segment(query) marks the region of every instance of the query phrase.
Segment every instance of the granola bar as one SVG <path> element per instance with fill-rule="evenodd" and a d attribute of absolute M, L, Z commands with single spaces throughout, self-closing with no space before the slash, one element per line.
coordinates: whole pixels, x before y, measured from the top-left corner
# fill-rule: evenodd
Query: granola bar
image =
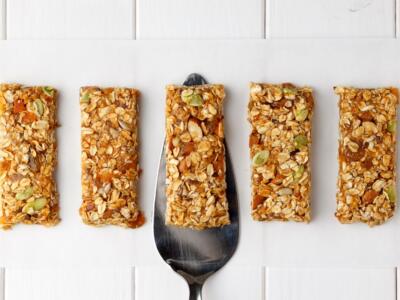
<path fill-rule="evenodd" d="M 80 208 L 80 215 L 85 223 L 91 225 L 102 225 L 109 224 L 132 228 L 140 227 L 144 222 L 144 217 L 139 209 L 137 201 L 137 184 L 140 171 L 138 164 L 138 134 L 137 130 L 138 118 L 137 99 L 139 94 L 137 90 L 128 88 L 112 88 L 84 87 L 80 90 L 81 121 L 82 171 L 82 194 L 83 202 Z"/>
<path fill-rule="evenodd" d="M 56 90 L 50 87 L 23 87 L 18 84 L 0 84 L 0 91 L 0 217 L 0 227 L 7 230 L 17 223 L 36 224 L 51 226 L 59 223 L 59 214 L 58 195 L 53 175 L 57 163 L 55 130 L 57 126 L 56 113 L 56 101 L 57 95 Z"/>
<path fill-rule="evenodd" d="M 261 221 L 279 220 L 287 221 L 310 222 L 311 169 L 309 159 L 311 144 L 311 122 L 313 111 L 313 100 L 312 91 L 309 87 L 298 88 L 288 83 L 276 85 L 261 83 L 250 83 L 250 98 L 248 108 L 248 118 L 252 129 L 249 139 L 250 154 L 252 161 L 252 216 L 254 220 Z"/>
<path fill-rule="evenodd" d="M 340 134 L 339 141 L 339 168 L 336 216 L 341 223 L 364 222 L 371 226 L 381 224 L 393 216 L 396 202 L 396 179 L 395 166 L 396 160 L 395 155 L 396 147 L 396 112 L 398 101 L 398 91 L 394 88 L 361 89 L 342 87 L 336 87 L 335 92 L 340 96 L 339 105 L 340 116 L 339 125 Z"/>
<path fill-rule="evenodd" d="M 167 170 L 166 182 L 167 186 L 166 190 L 167 200 L 166 223 L 170 225 L 200 229 L 223 226 L 229 223 L 228 205 L 226 195 L 225 166 L 225 155 L 223 121 L 223 102 L 225 95 L 223 85 L 202 85 L 189 87 L 169 85 L 166 89 L 167 94 L 166 105 L 166 165 Z"/>

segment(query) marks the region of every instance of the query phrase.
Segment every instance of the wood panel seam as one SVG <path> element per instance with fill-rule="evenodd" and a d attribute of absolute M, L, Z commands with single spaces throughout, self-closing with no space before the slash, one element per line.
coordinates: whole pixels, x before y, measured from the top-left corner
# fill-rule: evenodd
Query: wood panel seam
<path fill-rule="evenodd" d="M 266 39 L 270 39 L 270 30 L 271 24 L 270 19 L 271 21 L 270 15 L 270 11 L 271 1 L 273 0 L 264 0 L 264 38 Z"/>
<path fill-rule="evenodd" d="M 262 39 L 266 39 L 266 4 L 267 0 L 261 0 L 262 10 L 262 17 L 263 15 L 262 24 L 263 28 L 262 29 Z"/>
<path fill-rule="evenodd" d="M 398 275 L 397 277 L 398 272 L 398 268 L 396 266 L 394 270 L 395 272 L 395 300 L 398 300 Z"/>
<path fill-rule="evenodd" d="M 400 38 L 400 0 L 395 0 L 394 5 L 394 11 L 395 25 L 394 23 L 395 28 L 394 37 L 396 38 Z"/>
<path fill-rule="evenodd" d="M 136 269 L 134 265 L 132 268 L 131 266 L 131 298 L 132 300 L 136 300 L 136 277 L 137 279 L 136 273 Z M 4 298 L 3 300 L 5 300 Z"/>
<path fill-rule="evenodd" d="M 7 40 L 7 0 L 1 0 L 0 1 L 2 1 L 1 6 L 2 4 L 2 17 L 1 15 L 2 21 L 1 19 L 2 25 L 2 32 L 0 33 L 1 37 L 1 39 L 6 40 Z"/>
<path fill-rule="evenodd" d="M 5 278 L 6 270 L 3 266 L 1 269 L 0 267 L 0 300 L 5 300 Z"/>
<path fill-rule="evenodd" d="M 132 29 L 132 39 L 135 40 L 136 40 L 137 34 L 137 4 L 138 0 L 130 0 L 133 1 L 132 6 L 132 25 L 130 26 L 134 27 Z"/>
<path fill-rule="evenodd" d="M 267 300 L 266 297 L 266 268 L 267 267 L 263 266 L 261 268 L 261 278 L 262 282 L 261 287 L 261 300 Z"/>

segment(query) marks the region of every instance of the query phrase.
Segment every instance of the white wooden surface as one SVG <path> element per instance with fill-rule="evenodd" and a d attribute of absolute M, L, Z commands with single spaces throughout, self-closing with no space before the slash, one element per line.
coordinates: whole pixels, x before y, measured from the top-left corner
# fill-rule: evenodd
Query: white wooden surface
<path fill-rule="evenodd" d="M 0 39 L 133 39 L 160 39 L 217 38 L 232 39 L 255 38 L 352 37 L 356 38 L 367 37 L 400 38 L 400 0 L 222 0 L 215 1 L 173 0 L 111 0 L 0 0 Z M 309 300 L 318 299 L 359 300 L 370 299 L 395 300 L 394 288 L 396 277 L 393 270 L 394 265 L 386 268 L 334 268 L 337 258 L 332 258 L 325 268 L 314 269 L 304 268 L 268 268 L 264 279 L 263 265 L 243 267 L 243 262 L 238 266 L 235 260 L 207 283 L 204 293 L 207 299 L 220 299 Z M 0 300 L 21 299 L 94 299 L 133 299 L 137 300 L 160 299 L 186 299 L 187 291 L 184 282 L 165 266 L 138 266 L 133 270 L 127 266 L 117 268 L 101 267 L 93 269 L 72 266 L 68 268 L 56 266 L 45 269 L 6 266 L 6 276 L 0 271 Z M 273 249 L 279 253 L 279 247 L 290 246 L 289 240 L 278 245 L 263 244 L 254 255 L 264 255 Z M 259 225 L 256 234 L 245 237 L 245 244 L 240 247 L 250 247 L 258 242 L 258 233 L 265 231 L 268 224 Z M 78 204 L 78 198 L 76 203 L 66 204 L 62 209 L 75 210 Z M 57 61 L 54 61 L 54 69 L 48 71 L 48 79 L 57 71 Z M 80 220 L 77 218 L 63 221 L 66 227 Z M 39 231 L 27 243 L 33 243 L 40 238 Z M 151 180 L 154 175 L 144 172 L 143 180 Z M 90 233 L 85 241 L 80 241 L 85 245 L 90 245 Z M 75 100 L 76 93 L 70 93 L 65 96 Z M 0 247 L 4 246 L 4 241 L 0 234 Z M 91 73 L 84 70 L 82 77 L 86 77 Z M 48 251 L 61 251 L 56 246 Z M 112 246 L 106 243 L 105 247 L 112 250 Z M 397 1 L 397 13 L 393 4 Z M 92 231 L 92 235 L 98 235 L 97 231 Z M 143 233 L 134 233 L 144 237 Z M 3 278 L 6 284 L 3 289 Z M 87 252 L 85 257 L 90 260 Z"/>
<path fill-rule="evenodd" d="M 400 235 L 398 228 L 400 218 L 398 214 L 387 224 L 372 229 L 360 224 L 342 226 L 334 219 L 336 170 L 336 150 L 331 146 L 337 142 L 337 99 L 332 90 L 332 85 L 345 83 L 366 86 L 389 84 L 396 84 L 395 78 L 400 77 L 400 40 L 363 40 L 301 40 L 293 39 L 264 41 L 135 41 L 72 41 L 55 43 L 50 41 L 7 41 L 0 44 L 0 81 L 17 81 L 35 84 L 51 84 L 60 90 L 59 166 L 57 176 L 62 206 L 62 221 L 57 227 L 46 229 L 35 226 L 19 226 L 11 231 L 0 234 L 0 264 L 7 268 L 16 267 L 32 268 L 45 265 L 59 270 L 72 266 L 87 267 L 134 266 L 138 268 L 162 264 L 153 244 L 151 221 L 138 230 L 125 230 L 113 227 L 98 229 L 82 225 L 77 212 L 81 199 L 80 188 L 79 109 L 77 99 L 79 86 L 97 83 L 101 85 L 132 85 L 141 89 L 141 135 L 147 137 L 151 128 L 151 138 L 141 139 L 141 166 L 144 170 L 140 186 L 142 208 L 150 221 L 157 165 L 163 133 L 163 110 L 165 83 L 181 82 L 185 74 L 195 70 L 206 75 L 211 82 L 224 82 L 228 94 L 225 116 L 226 135 L 239 185 L 241 236 L 239 247 L 228 267 L 241 267 L 259 268 L 263 266 L 294 266 L 298 267 L 323 266 L 357 267 L 394 266 L 399 261 Z M 313 169 L 314 179 L 313 221 L 309 224 L 302 224 L 274 222 L 265 224 L 253 222 L 250 217 L 249 162 L 242 157 L 249 157 L 247 145 L 248 128 L 237 124 L 246 124 L 246 110 L 249 80 L 291 81 L 299 84 L 312 83 L 317 101 L 315 119 Z M 218 286 L 214 282 L 220 278 L 228 284 L 231 275 L 211 278 L 208 284 Z M 252 276 L 244 276 L 241 285 L 252 286 Z M 177 281 L 170 281 L 174 290 L 182 288 Z M 157 68 L 157 72 L 149 72 L 149 61 Z M 146 291 L 151 287 L 139 283 Z M 374 79 L 369 74 L 370 69 L 374 70 Z M 175 276 L 171 271 L 164 278 Z M 29 256 L 25 253 L 29 244 Z M 47 259 L 43 263 L 43 252 Z M 177 65 L 178 60 L 185 62 Z"/>
<path fill-rule="evenodd" d="M 236 38 L 264 38 L 264 0 L 200 0 L 171 0 L 167 1 L 153 0 L 137 0 L 137 39 L 213 39 L 220 38 L 225 39 Z"/>
<path fill-rule="evenodd" d="M 135 27 L 134 0 L 27 0 L 7 0 L 7 39 L 130 39 L 134 37 Z"/>
<path fill-rule="evenodd" d="M 132 269 L 128 267 L 120 268 L 98 268 L 94 267 L 90 268 L 75 267 L 53 268 L 43 268 L 39 267 L 34 269 L 20 268 L 7 268 L 5 272 L 5 300 L 50 300 L 67 299 L 98 300 L 133 300 Z"/>
<path fill-rule="evenodd" d="M 204 299 L 211 300 L 227 299 L 234 300 L 241 300 L 245 299 L 260 300 L 264 300 L 264 286 L 263 267 L 257 267 L 235 266 L 233 267 L 228 265 L 212 277 L 205 285 L 203 291 Z M 186 283 L 179 275 L 173 274 L 167 265 L 154 267 L 142 267 L 136 268 L 135 299 L 157 300 L 162 299 L 188 299 L 188 288 Z"/>
<path fill-rule="evenodd" d="M 267 0 L 267 36 L 274 38 L 298 38 L 311 37 L 315 38 L 340 37 L 395 37 L 395 0 L 332 0 L 328 1 L 314 0 L 303 0 L 299 1 L 289 0 Z"/>
<path fill-rule="evenodd" d="M 396 37 L 399 38 L 400 38 L 400 0 L 396 0 L 396 10 L 397 8 L 396 13 Z"/>
<path fill-rule="evenodd" d="M 0 300 L 5 300 L 4 294 L 5 292 L 5 268 L 0 268 Z"/>
<path fill-rule="evenodd" d="M 285 269 L 281 268 L 272 268 L 268 270 L 266 277 L 266 299 L 293 300 L 349 300 L 360 299 L 367 300 L 390 299 L 396 299 L 396 285 L 395 274 L 396 270 L 392 268 L 351 269 L 345 268 L 315 269 L 308 268 L 300 269 L 289 268 Z"/>
<path fill-rule="evenodd" d="M 6 0 L 0 0 L 0 40 L 6 39 Z"/>

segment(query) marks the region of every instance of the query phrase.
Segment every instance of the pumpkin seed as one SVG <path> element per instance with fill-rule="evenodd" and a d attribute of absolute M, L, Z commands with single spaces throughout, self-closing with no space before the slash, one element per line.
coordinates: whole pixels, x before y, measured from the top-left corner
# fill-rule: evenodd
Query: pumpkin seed
<path fill-rule="evenodd" d="M 268 150 L 262 150 L 264 151 L 260 151 L 255 154 L 252 161 L 254 166 L 259 166 L 264 165 L 267 161 L 269 157 L 269 153 L 270 154 Z"/>
<path fill-rule="evenodd" d="M 389 201 L 394 202 L 396 201 L 396 191 L 394 186 L 392 185 L 390 186 L 388 186 L 384 191 L 385 194 L 389 200 Z"/>
<path fill-rule="evenodd" d="M 293 172 L 293 180 L 296 182 L 298 182 L 302 177 L 304 173 L 305 168 L 304 168 L 303 164 L 302 166 L 301 164 L 295 172 Z"/>
<path fill-rule="evenodd" d="M 33 202 L 31 202 L 27 203 L 22 209 L 22 212 L 29 214 L 34 214 L 35 212 L 34 208 L 33 207 Z"/>
<path fill-rule="evenodd" d="M 300 109 L 295 112 L 295 119 L 300 122 L 302 122 L 302 121 L 306 120 L 306 119 L 308 115 L 308 109 Z"/>
<path fill-rule="evenodd" d="M 17 201 L 18 200 L 25 200 L 31 197 L 33 193 L 33 188 L 29 186 L 30 187 L 27 187 L 24 191 L 17 193 L 15 197 Z"/>
<path fill-rule="evenodd" d="M 308 145 L 308 140 L 306 136 L 304 135 L 296 135 L 298 136 L 294 137 L 294 144 L 296 149 L 299 149 Z"/>
<path fill-rule="evenodd" d="M 196 107 L 198 106 L 202 106 L 203 104 L 203 100 L 201 95 L 197 94 L 194 93 L 193 90 L 184 90 L 181 94 L 181 96 L 182 100 L 188 104 L 188 105 Z"/>
<path fill-rule="evenodd" d="M 89 93 L 86 93 L 82 95 L 80 100 L 82 104 L 83 103 L 89 103 L 90 97 Z"/>
<path fill-rule="evenodd" d="M 44 112 L 44 106 L 43 102 L 39 99 L 36 99 L 34 102 L 35 109 L 37 114 L 40 116 L 42 116 Z"/>
<path fill-rule="evenodd" d="M 201 96 L 202 95 L 195 94 L 193 95 L 189 98 L 187 103 L 191 106 L 196 106 L 194 107 L 201 106 L 202 106 L 203 102 L 203 100 Z"/>
<path fill-rule="evenodd" d="M 187 98 L 194 94 L 193 90 L 189 89 L 187 90 L 183 90 L 181 93 L 181 99 L 185 102 L 187 102 Z"/>
<path fill-rule="evenodd" d="M 387 125 L 387 130 L 392 133 L 395 133 L 396 129 L 396 121 L 392 120 L 390 120 Z"/>
<path fill-rule="evenodd" d="M 48 96 L 51 97 L 54 95 L 54 89 L 52 87 L 46 86 L 47 87 L 42 87 L 43 92 Z"/>
<path fill-rule="evenodd" d="M 295 99 L 295 97 L 297 93 L 297 89 L 293 88 L 283 88 L 283 93 L 285 98 L 288 99 Z"/>
<path fill-rule="evenodd" d="M 47 203 L 47 199 L 45 197 L 42 197 L 35 199 L 33 203 L 33 206 L 32 206 L 35 211 L 37 211 L 41 210 L 45 207 Z"/>

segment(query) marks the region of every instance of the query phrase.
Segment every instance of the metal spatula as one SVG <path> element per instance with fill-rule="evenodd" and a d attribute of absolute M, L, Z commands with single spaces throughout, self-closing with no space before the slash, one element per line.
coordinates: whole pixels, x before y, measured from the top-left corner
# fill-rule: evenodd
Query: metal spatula
<path fill-rule="evenodd" d="M 202 287 L 206 279 L 225 265 L 234 253 L 237 247 L 239 235 L 238 206 L 236 188 L 232 166 L 227 146 L 225 142 L 226 156 L 226 166 L 227 196 L 229 207 L 229 211 L 231 224 L 220 228 L 207 229 L 200 231 L 190 229 L 186 229 L 165 225 L 166 199 L 165 190 L 166 172 L 165 149 L 165 142 L 164 144 L 159 169 L 155 199 L 154 212 L 154 237 L 157 248 L 161 256 L 172 269 L 183 277 L 188 282 L 190 293 L 190 300 L 202 300 Z M 183 84 L 188 86 L 194 85 L 207 84 L 206 80 L 201 76 L 197 74 L 191 74 Z"/>

